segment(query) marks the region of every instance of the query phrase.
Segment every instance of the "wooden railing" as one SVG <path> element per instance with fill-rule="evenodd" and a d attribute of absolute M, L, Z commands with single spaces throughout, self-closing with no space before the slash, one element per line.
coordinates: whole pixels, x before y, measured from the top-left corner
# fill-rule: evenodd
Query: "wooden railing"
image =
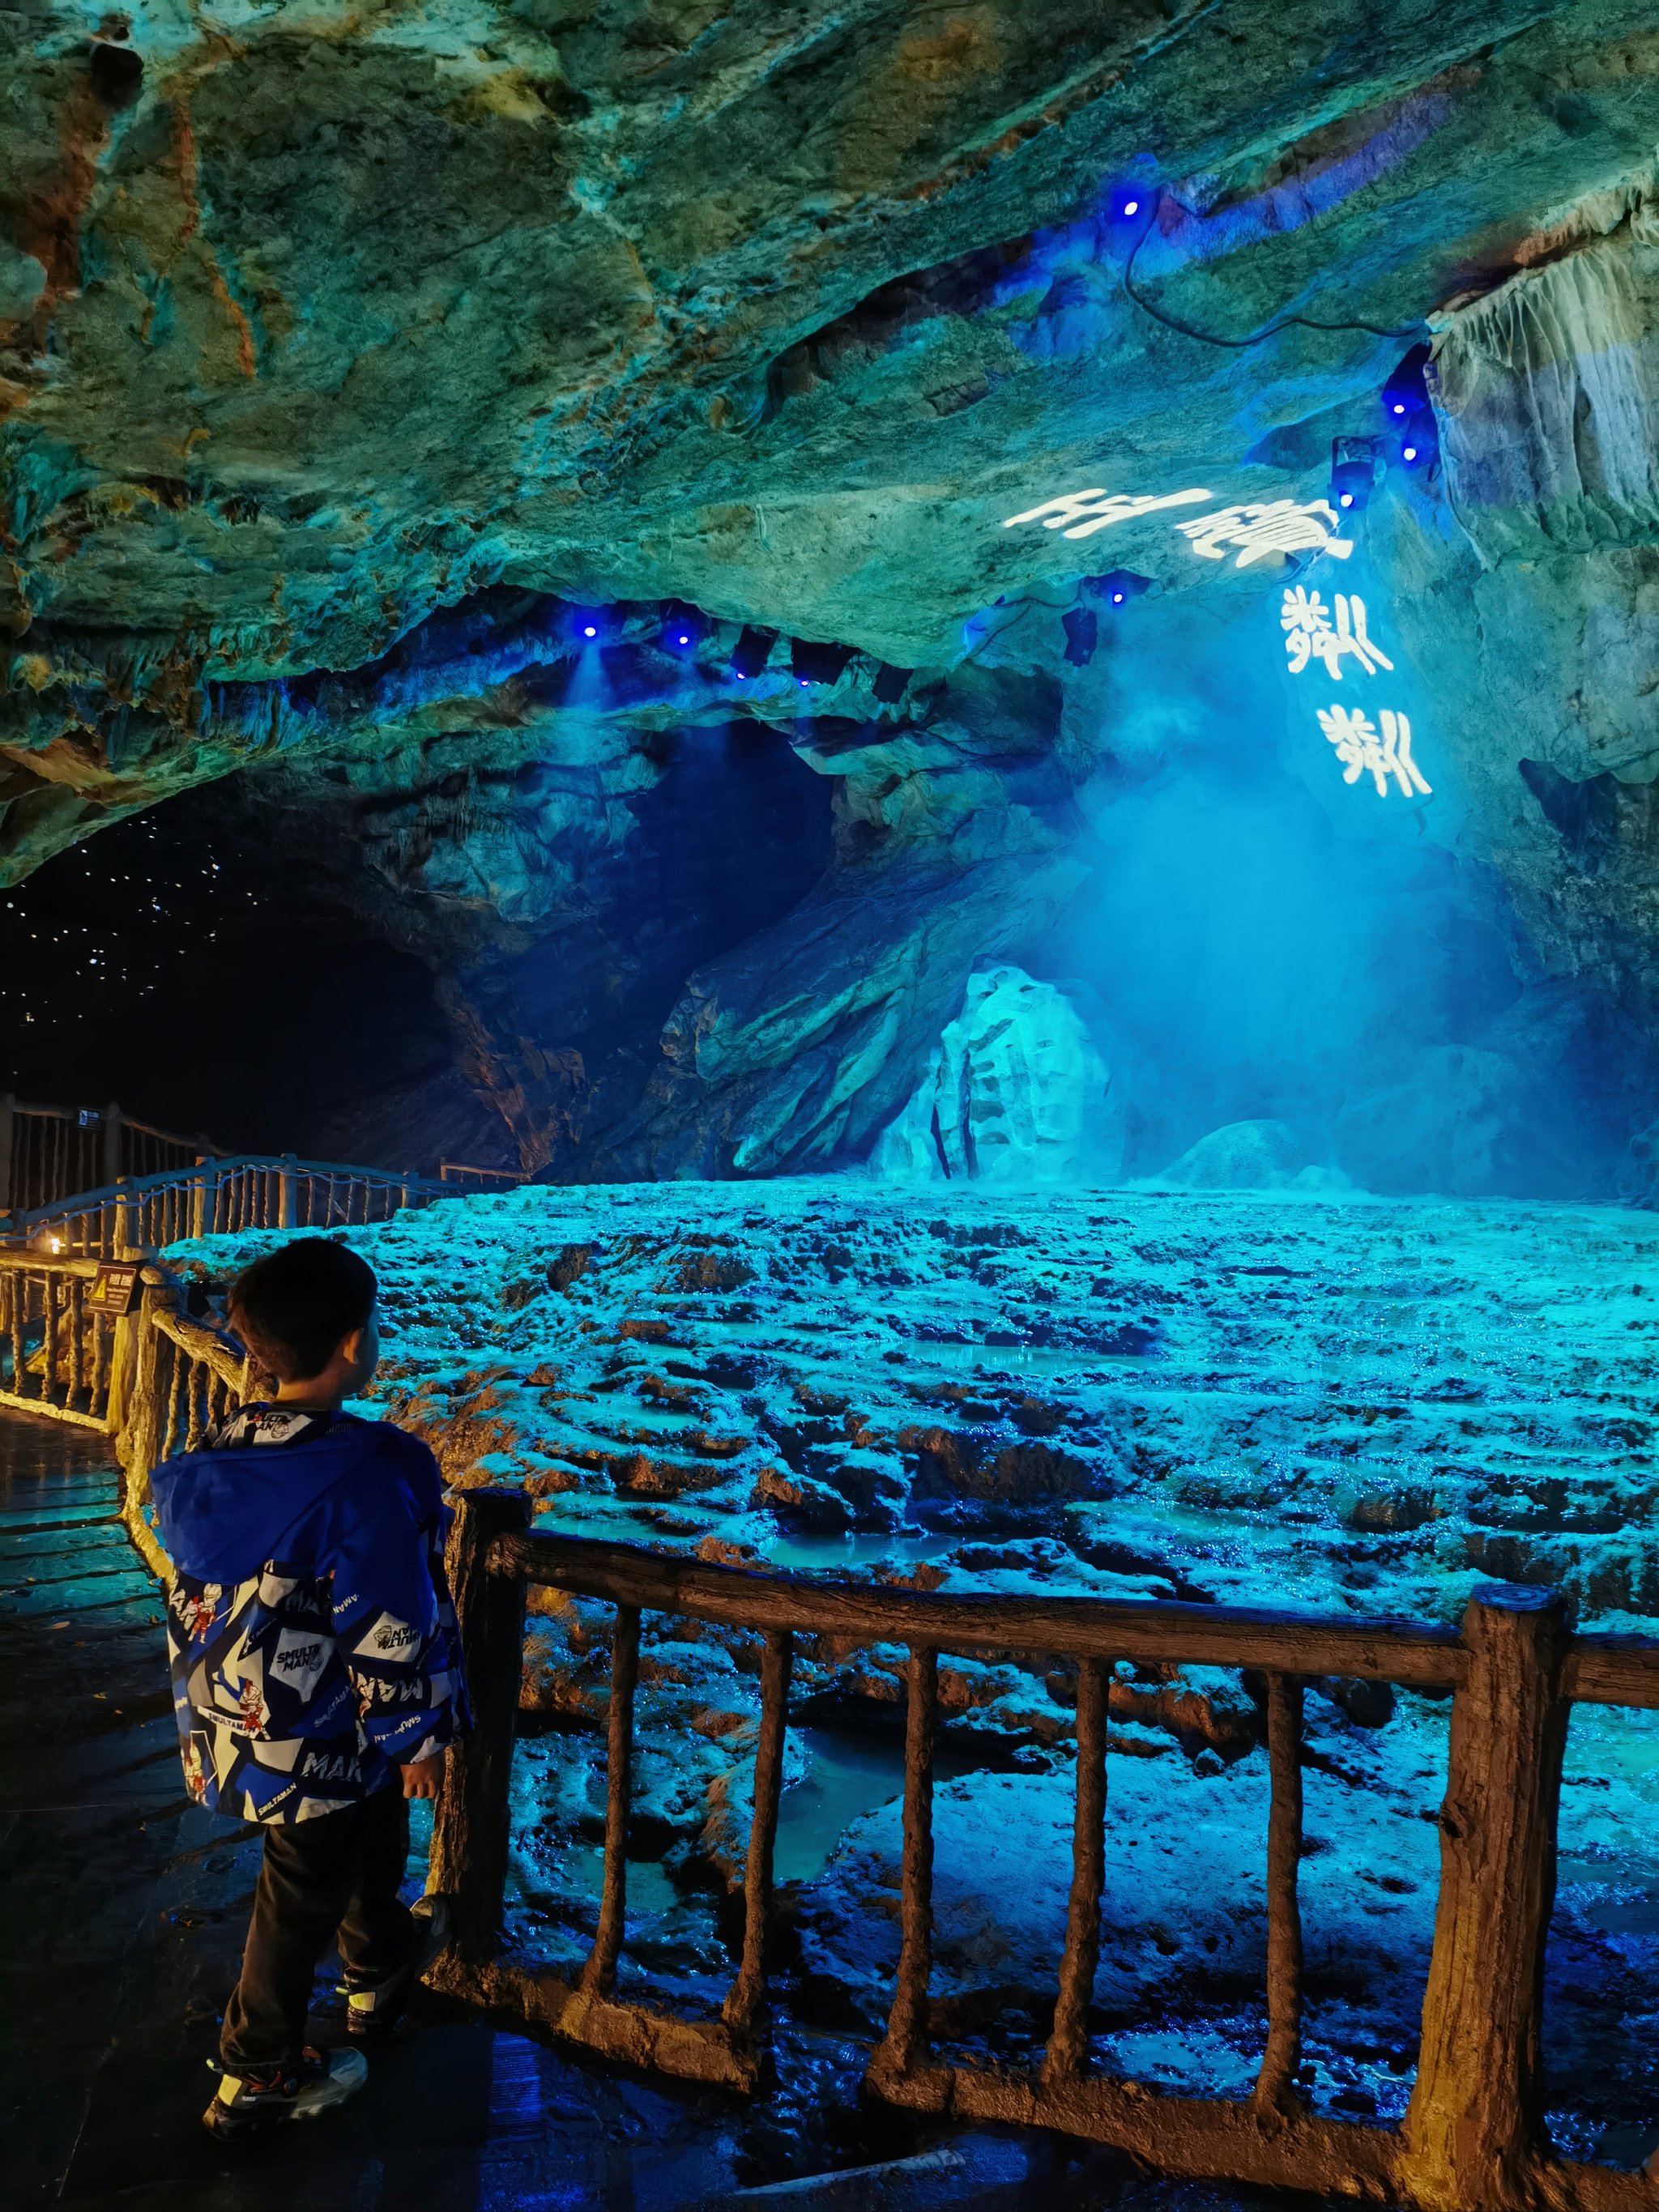
<path fill-rule="evenodd" d="M 133 1540 L 155 1571 L 166 1579 L 172 1571 L 150 1518 L 150 1479 L 155 1467 L 175 1454 L 197 1449 L 213 1427 L 257 1393 L 258 1377 L 252 1362 L 234 1340 L 182 1311 L 178 1287 L 159 1270 L 149 1270 L 132 1339 L 132 1383 L 117 1437 L 117 1453 L 123 1470 L 121 1515 Z"/>
<path fill-rule="evenodd" d="M 117 1103 L 97 1108 L 69 1108 L 28 1103 L 0 1093 L 0 1212 L 33 1211 L 125 1177 L 146 1176 L 190 1165 L 219 1151 L 208 1139 L 173 1134 L 125 1114 Z"/>
<path fill-rule="evenodd" d="M 101 1262 L 96 1258 L 0 1250 L 0 1406 L 68 1421 L 111 1434 L 123 1473 L 121 1510 L 129 1531 L 152 1568 L 164 1577 L 169 1571 L 148 1520 L 150 1474 L 161 1459 L 197 1447 L 211 1426 L 252 1394 L 255 1377 L 239 1345 L 183 1310 L 181 1288 L 162 1267 L 139 1262 L 136 1303 L 125 1314 L 99 1312 L 88 1302 Z"/>
<path fill-rule="evenodd" d="M 16 1213 L 1 1227 L 10 1243 L 71 1255 L 112 1258 L 133 1249 L 152 1251 L 185 1238 L 258 1229 L 333 1230 L 385 1221 L 401 1208 L 459 1195 L 456 1190 L 420 1175 L 300 1160 L 293 1156 L 233 1156 L 202 1159 L 185 1167 L 84 1191 L 70 1200 Z"/>
<path fill-rule="evenodd" d="M 528 1533 L 529 1502 L 522 1494 L 474 1490 L 459 1501 L 450 1563 L 477 1726 L 453 1751 L 434 1824 L 431 1885 L 453 1899 L 456 1940 L 434 1974 L 440 1985 L 617 2059 L 743 2090 L 762 2078 L 772 1875 L 793 1637 L 817 1635 L 908 1645 L 900 1954 L 888 2031 L 868 2065 L 866 2088 L 888 2101 L 929 2114 L 1042 2126 L 1115 2146 L 1170 2173 L 1410 2203 L 1426 2212 L 1659 2212 L 1659 2185 L 1644 2175 L 1553 2160 L 1542 2124 L 1540 2029 L 1544 1944 L 1553 1899 L 1557 1818 L 1567 1717 L 1572 1702 L 1659 1708 L 1659 1642 L 1571 1634 L 1559 1593 L 1503 1585 L 1478 1591 L 1459 1631 L 1180 1604 L 922 1593 L 708 1566 L 628 1546 Z M 1085 2053 L 1102 1913 L 1111 1896 L 1105 1851 L 1107 1709 L 1112 1662 L 1123 1657 L 1254 1669 L 1265 1678 L 1271 1806 L 1267 1845 L 1267 2032 L 1255 2092 L 1247 2100 L 1165 2096 L 1152 2085 L 1091 2072 Z M 1453 1692 L 1447 1791 L 1440 1817 L 1442 1875 L 1415 2087 L 1399 2130 L 1314 2117 L 1296 2094 L 1304 1999 L 1297 1877 L 1302 1841 L 1302 1682 L 1335 1675 Z M 944 2063 L 930 2050 L 932 1808 L 938 1656 L 1035 1653 L 1075 1662 L 1078 1679 L 1073 1878 L 1052 2029 L 1042 2061 L 1027 2071 Z M 740 1963 L 719 2017 L 693 2020 L 617 1999 L 641 1613 L 646 1608 L 763 1634 L 760 1718 Z M 574 1977 L 518 1963 L 500 1940 L 509 1841 L 510 1776 L 527 1583 L 614 1603 L 603 1892 L 592 1951 Z"/>
<path fill-rule="evenodd" d="M 439 1164 L 439 1180 L 444 1183 L 459 1187 L 483 1189 L 495 1184 L 520 1185 L 528 1179 L 520 1170 L 502 1170 L 443 1159 Z"/>
<path fill-rule="evenodd" d="M 99 1270 L 97 1260 L 0 1252 L 0 1404 L 106 1431 L 110 1428 L 112 1388 L 119 1407 L 118 1342 L 125 1318 L 98 1312 L 87 1305 L 88 1290 Z"/>

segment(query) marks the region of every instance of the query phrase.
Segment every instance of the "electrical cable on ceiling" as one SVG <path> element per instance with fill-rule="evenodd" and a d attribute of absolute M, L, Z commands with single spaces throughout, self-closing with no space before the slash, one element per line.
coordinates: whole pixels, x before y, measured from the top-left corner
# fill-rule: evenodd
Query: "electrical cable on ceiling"
<path fill-rule="evenodd" d="M 1261 343 L 1285 328 L 1296 326 L 1322 331 L 1357 331 L 1380 337 L 1395 338 L 1410 337 L 1422 326 L 1419 322 L 1398 329 L 1379 327 L 1361 320 L 1322 320 L 1292 313 L 1280 317 L 1251 335 L 1241 337 L 1220 337 L 1200 329 L 1159 308 L 1136 289 L 1133 280 L 1134 264 L 1157 220 L 1165 195 L 1160 188 L 1149 216 L 1124 264 L 1122 283 L 1129 299 L 1155 320 L 1188 337 L 1227 349 L 1243 350 Z"/>

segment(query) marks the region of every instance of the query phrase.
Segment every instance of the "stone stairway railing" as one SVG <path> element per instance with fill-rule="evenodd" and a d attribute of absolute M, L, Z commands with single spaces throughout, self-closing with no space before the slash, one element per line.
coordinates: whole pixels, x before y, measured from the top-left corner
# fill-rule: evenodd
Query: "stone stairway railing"
<path fill-rule="evenodd" d="M 1168 1602 L 928 1593 L 708 1565 L 632 1546 L 530 1533 L 531 1501 L 523 1493 L 473 1490 L 460 1499 L 449 1556 L 477 1727 L 453 1752 L 434 1831 L 431 1884 L 455 1900 L 455 1939 L 433 1976 L 441 1987 L 621 2061 L 745 2092 L 764 2080 L 766 1956 L 793 1638 L 908 1645 L 900 1952 L 889 2027 L 865 2077 L 870 2094 L 921 2113 L 1044 2127 L 1112 2145 L 1171 2174 L 1357 2199 L 1386 2198 L 1433 2212 L 1659 2212 L 1659 2183 L 1644 2174 L 1554 2159 L 1543 2126 L 1540 2031 L 1545 1941 L 1553 1905 L 1563 1753 L 1573 1702 L 1659 1709 L 1659 1641 L 1572 1634 L 1559 1592 L 1507 1585 L 1477 1591 L 1458 1631 Z M 1087 2038 L 1103 1911 L 1111 1910 L 1105 1839 L 1108 1689 L 1119 1658 L 1254 1669 L 1265 1678 L 1271 1802 L 1267 1846 L 1267 2034 L 1254 2093 L 1247 2099 L 1181 2097 L 1090 2069 Z M 1447 1794 L 1440 1814 L 1441 1881 L 1414 2090 L 1398 2130 L 1313 2116 L 1296 2091 L 1302 2034 L 1302 1695 L 1305 1678 L 1352 1677 L 1452 1693 Z M 947 2063 L 931 2051 L 933 1785 L 939 1652 L 992 1657 L 1035 1653 L 1077 1666 L 1074 1872 L 1051 2033 L 1042 2060 L 1029 2070 Z M 635 1700 L 641 1608 L 759 1633 L 762 1694 L 739 1967 L 719 2016 L 692 2018 L 617 1998 L 615 1982 L 624 1926 Z M 596 1936 L 585 1966 L 572 1976 L 515 1960 L 501 1937 L 526 1585 L 613 1603 L 603 1887 Z"/>

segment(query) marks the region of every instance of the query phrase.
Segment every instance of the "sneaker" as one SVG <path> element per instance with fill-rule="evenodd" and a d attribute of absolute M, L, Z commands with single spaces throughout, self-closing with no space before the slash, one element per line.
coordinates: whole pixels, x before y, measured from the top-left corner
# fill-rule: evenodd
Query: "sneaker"
<path fill-rule="evenodd" d="M 368 2069 L 362 2053 L 347 2049 L 324 2053 L 307 2047 L 295 2062 L 238 2073 L 222 2068 L 218 2090 L 202 2118 L 212 2132 L 225 2137 L 289 2120 L 310 2118 L 341 2105 L 365 2084 Z"/>
<path fill-rule="evenodd" d="M 340 1986 L 346 1998 L 345 2025 L 353 2039 L 371 2039 L 390 2033 L 401 2017 L 413 1987 L 450 1941 L 450 1899 L 438 1894 L 419 1898 L 410 1908 L 414 1928 L 413 1948 L 404 1966 L 391 1975 L 372 1982 L 348 1972 Z"/>

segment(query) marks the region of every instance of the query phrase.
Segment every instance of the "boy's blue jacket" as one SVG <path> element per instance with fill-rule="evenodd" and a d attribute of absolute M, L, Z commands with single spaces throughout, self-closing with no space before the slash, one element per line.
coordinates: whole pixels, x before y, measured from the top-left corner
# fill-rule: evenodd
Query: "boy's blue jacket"
<path fill-rule="evenodd" d="M 337 1810 L 397 1780 L 396 1768 L 434 1754 L 467 1724 L 454 1618 L 442 1565 L 447 1512 L 437 1463 L 425 1445 L 392 1425 L 256 1404 L 231 1417 L 200 1449 L 163 1463 L 152 1476 L 159 1534 L 175 1565 L 167 1620 L 173 1692 L 187 1785 L 208 1808 L 250 1820 L 288 1824 Z"/>

